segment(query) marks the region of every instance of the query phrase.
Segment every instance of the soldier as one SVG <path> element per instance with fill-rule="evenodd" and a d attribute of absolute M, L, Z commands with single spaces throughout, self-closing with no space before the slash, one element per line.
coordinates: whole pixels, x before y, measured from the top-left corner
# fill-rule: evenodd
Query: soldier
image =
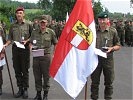
<path fill-rule="evenodd" d="M 8 46 L 12 41 L 12 53 L 13 59 L 12 57 L 13 63 L 13 67 L 15 72 L 15 76 L 17 81 L 17 85 L 19 89 L 17 93 L 16 95 L 15 93 L 15 97 L 18 98 L 22 96 L 23 96 L 24 99 L 28 98 L 28 90 L 27 90 L 29 86 L 29 72 L 28 70 L 30 66 L 30 54 L 29 43 L 29 39 L 31 35 L 32 28 L 31 24 L 28 23 L 24 18 L 24 8 L 22 7 L 18 7 L 16 10 L 15 15 L 16 13 L 16 22 L 12 24 L 10 28 L 9 33 L 8 39 L 5 45 L 4 46 L 4 47 Z M 25 49 L 23 48 L 18 47 L 17 42 L 24 45 Z"/>
<path fill-rule="evenodd" d="M 110 22 L 110 26 L 116 28 L 116 24 L 114 20 L 111 20 Z"/>
<path fill-rule="evenodd" d="M 125 41 L 128 46 L 131 46 L 131 40 L 132 42 L 131 38 L 133 33 L 132 31 L 133 25 L 132 26 L 129 20 L 128 19 L 125 23 L 125 28 L 124 26 L 125 30 Z"/>
<path fill-rule="evenodd" d="M 57 37 L 57 25 L 55 20 L 52 20 L 49 26 L 49 28 L 51 28 L 55 33 Z"/>
<path fill-rule="evenodd" d="M 3 65 L 1 65 L 0 68 L 0 95 L 2 95 L 2 91 L 3 79 L 2 73 L 3 67 Z M 1 24 L 0 25 L 0 36 L 4 43 L 6 42 L 5 36 L 4 35 L 4 31 Z M 2 49 L 0 52 L 0 64 L 3 59 L 5 55 L 5 53 Z"/>
<path fill-rule="evenodd" d="M 33 70 L 35 81 L 35 86 L 37 93 L 34 99 L 35 100 L 42 100 L 41 94 L 42 88 L 44 92 L 43 96 L 43 100 L 47 100 L 48 92 L 50 87 L 49 82 L 49 69 L 51 61 L 51 48 L 52 44 L 56 45 L 57 43 L 57 39 L 55 33 L 52 29 L 46 27 L 48 22 L 47 18 L 46 17 L 42 17 L 39 24 L 40 28 L 37 30 L 33 30 L 31 37 L 31 42 L 35 48 L 34 49 L 38 51 L 42 49 L 43 53 L 42 55 L 34 56 L 34 50 L 33 53 Z"/>
<path fill-rule="evenodd" d="M 132 20 L 130 21 L 131 27 L 131 38 L 130 39 L 131 43 L 131 47 L 133 47 L 133 21 Z"/>
<path fill-rule="evenodd" d="M 56 25 L 56 21 L 54 20 L 52 20 L 49 26 L 49 28 L 50 28 L 55 31 Z"/>
<path fill-rule="evenodd" d="M 38 19 L 34 19 L 33 26 L 33 30 L 40 28 L 39 27 L 39 23 Z"/>
<path fill-rule="evenodd" d="M 57 31 L 57 39 L 59 39 L 61 35 L 61 33 L 64 27 L 64 25 L 62 21 L 59 21 L 57 25 L 57 29 L 56 27 Z"/>
<path fill-rule="evenodd" d="M 4 36 L 6 39 L 6 23 L 2 20 L 1 19 L 1 24 L 4 32 Z"/>
<path fill-rule="evenodd" d="M 125 40 L 125 31 L 124 26 L 122 22 L 122 20 L 120 20 L 117 22 L 116 29 L 118 33 L 118 35 L 120 39 L 121 45 L 124 46 Z"/>
<path fill-rule="evenodd" d="M 101 12 L 98 16 L 99 29 L 97 31 L 97 37 L 96 44 L 96 48 L 100 49 L 107 53 L 107 58 L 102 58 L 104 57 L 98 56 L 98 58 L 99 62 L 97 67 L 93 73 L 92 72 L 91 79 L 92 80 L 91 87 L 91 99 L 93 100 L 97 100 L 98 98 L 98 94 L 100 81 L 100 77 L 103 70 L 104 78 L 104 83 L 105 87 L 104 94 L 104 99 L 106 100 L 110 100 L 112 99 L 113 89 L 114 73 L 114 67 L 113 52 L 119 50 L 120 48 L 120 44 L 119 37 L 118 37 L 116 29 L 107 25 L 108 21 L 108 14 L 105 12 Z M 103 47 L 106 47 L 104 50 Z"/>

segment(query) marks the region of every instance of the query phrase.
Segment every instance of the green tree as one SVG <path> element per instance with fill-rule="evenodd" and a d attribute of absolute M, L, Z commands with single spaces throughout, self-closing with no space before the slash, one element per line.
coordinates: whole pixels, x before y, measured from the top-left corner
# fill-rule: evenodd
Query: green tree
<path fill-rule="evenodd" d="M 66 14 L 68 11 L 69 15 L 71 11 L 76 1 L 77 0 L 53 0 L 53 4 L 52 15 L 53 18 L 59 20 L 65 20 Z"/>
<path fill-rule="evenodd" d="M 41 9 L 46 10 L 51 10 L 52 6 L 52 4 L 51 0 L 39 0 L 38 5 L 39 5 Z"/>
<path fill-rule="evenodd" d="M 53 18 L 54 19 L 60 20 L 64 20 L 66 16 L 67 11 L 69 14 L 70 14 L 73 8 L 76 1 L 77 0 L 39 0 L 38 4 L 42 7 L 40 8 L 45 10 L 45 14 L 50 14 Z M 102 11 L 103 11 L 103 8 L 101 3 L 100 0 L 98 0 L 96 3 L 95 0 L 92 0 L 93 5 L 94 15 L 95 19 L 97 19 L 97 15 Z"/>
<path fill-rule="evenodd" d="M 133 8 L 133 0 L 130 0 L 130 7 Z"/>
<path fill-rule="evenodd" d="M 94 18 L 97 24 L 97 22 L 98 14 L 103 11 L 103 7 L 100 1 L 100 0 L 96 1 L 93 1 L 93 6 Z"/>

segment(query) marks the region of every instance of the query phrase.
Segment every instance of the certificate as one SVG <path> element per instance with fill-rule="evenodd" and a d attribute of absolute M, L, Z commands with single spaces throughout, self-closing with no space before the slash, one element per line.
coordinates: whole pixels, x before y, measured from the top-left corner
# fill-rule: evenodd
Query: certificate
<path fill-rule="evenodd" d="M 32 50 L 32 53 L 33 57 L 39 57 L 44 56 L 44 49 L 38 49 L 36 50 Z"/>
<path fill-rule="evenodd" d="M 95 49 L 95 54 L 96 54 L 102 57 L 107 58 L 107 54 L 101 50 L 96 48 Z"/>
<path fill-rule="evenodd" d="M 15 41 L 13 42 L 15 43 L 17 47 L 24 49 L 25 49 L 25 47 L 22 43 Z"/>

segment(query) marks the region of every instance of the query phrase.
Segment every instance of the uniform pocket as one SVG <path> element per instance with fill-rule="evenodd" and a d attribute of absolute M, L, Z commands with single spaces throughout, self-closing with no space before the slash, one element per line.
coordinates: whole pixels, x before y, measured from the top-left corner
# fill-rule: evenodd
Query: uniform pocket
<path fill-rule="evenodd" d="M 46 48 L 51 46 L 51 38 L 45 38 L 43 41 L 44 47 L 46 47 Z"/>

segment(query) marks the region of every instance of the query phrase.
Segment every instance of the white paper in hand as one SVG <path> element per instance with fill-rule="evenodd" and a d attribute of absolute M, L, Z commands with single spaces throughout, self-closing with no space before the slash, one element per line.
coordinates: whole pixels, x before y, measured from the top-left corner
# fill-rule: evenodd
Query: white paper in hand
<path fill-rule="evenodd" d="M 99 49 L 95 48 L 95 54 L 96 54 L 102 57 L 107 58 L 107 54 Z"/>
<path fill-rule="evenodd" d="M 13 42 L 15 43 L 17 47 L 24 49 L 25 49 L 25 46 L 19 42 L 15 41 Z"/>

